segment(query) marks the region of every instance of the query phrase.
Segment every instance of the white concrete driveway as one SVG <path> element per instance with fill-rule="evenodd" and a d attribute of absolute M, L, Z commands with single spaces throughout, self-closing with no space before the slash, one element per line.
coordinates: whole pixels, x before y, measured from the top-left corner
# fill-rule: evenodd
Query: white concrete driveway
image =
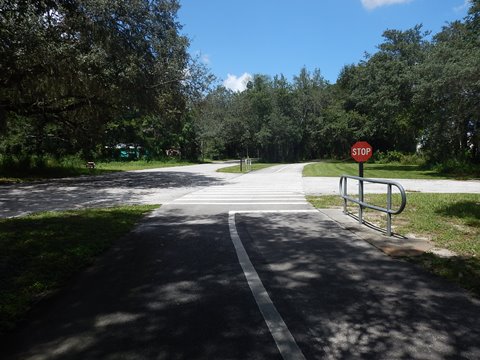
<path fill-rule="evenodd" d="M 447 193 L 471 193 L 480 194 L 480 181 L 476 180 L 461 181 L 453 180 L 428 180 L 406 179 L 389 179 L 397 182 L 401 184 L 407 192 Z M 303 177 L 303 185 L 305 194 L 310 195 L 330 195 L 339 194 L 339 177 Z M 370 184 L 366 183 L 364 191 L 367 193 L 382 193 L 386 192 L 386 186 L 378 184 Z M 357 191 L 356 182 L 352 180 L 349 186 L 349 191 Z"/>

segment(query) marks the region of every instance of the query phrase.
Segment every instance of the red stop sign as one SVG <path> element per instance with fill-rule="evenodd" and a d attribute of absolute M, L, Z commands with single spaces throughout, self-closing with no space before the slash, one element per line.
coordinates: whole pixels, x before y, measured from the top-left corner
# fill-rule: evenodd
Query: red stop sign
<path fill-rule="evenodd" d="M 351 155 L 354 160 L 358 162 L 365 162 L 371 157 L 373 153 L 373 149 L 371 145 L 364 141 L 359 141 L 354 144 L 351 148 Z"/>

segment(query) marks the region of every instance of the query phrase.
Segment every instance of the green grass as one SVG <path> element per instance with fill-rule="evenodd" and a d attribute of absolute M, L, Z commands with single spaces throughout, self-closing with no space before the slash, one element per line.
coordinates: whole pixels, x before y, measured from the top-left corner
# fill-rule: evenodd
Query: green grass
<path fill-rule="evenodd" d="M 72 276 L 92 263 L 96 257 L 110 247 L 114 241 L 129 232 L 144 215 L 159 206 L 146 205 L 144 206 L 127 206 L 86 210 L 38 213 L 23 217 L 6 219 L 0 219 L 0 334 L 13 328 L 18 321 L 24 318 L 31 307 L 40 299 L 54 292 L 67 283 Z"/>
<path fill-rule="evenodd" d="M 343 201 L 341 197 L 337 195 L 323 195 L 321 196 L 307 196 L 307 200 L 315 207 L 320 209 L 333 208 L 337 208 L 343 206 Z"/>
<path fill-rule="evenodd" d="M 231 166 L 223 168 L 218 169 L 217 172 L 230 173 L 246 173 L 245 167 L 244 166 L 241 172 L 240 169 L 240 165 L 233 165 L 235 166 Z M 279 164 L 269 163 L 253 163 L 251 167 L 251 171 L 254 171 L 259 170 L 273 166 L 278 165 Z"/>
<path fill-rule="evenodd" d="M 175 160 L 159 161 L 150 161 L 138 160 L 140 161 L 120 162 L 100 162 L 96 163 L 96 170 L 103 171 L 125 171 L 138 170 L 160 168 L 167 167 L 171 167 L 192 165 L 199 164 L 192 162 Z"/>
<path fill-rule="evenodd" d="M 0 169 L 0 184 L 20 183 L 34 181 L 38 180 L 58 178 L 73 177 L 84 175 L 91 175 L 93 174 L 98 175 L 111 172 L 109 171 L 94 169 L 96 170 L 90 170 L 84 167 L 74 167 L 52 166 L 40 169 L 20 169 L 10 170 Z"/>
<path fill-rule="evenodd" d="M 464 257 L 442 258 L 432 254 L 427 253 L 417 257 L 414 257 L 407 259 L 411 262 L 421 266 L 431 272 L 439 276 L 443 277 L 456 284 L 468 290 L 477 297 L 480 297 L 480 259 L 477 257 Z"/>
<path fill-rule="evenodd" d="M 437 247 L 445 248 L 455 252 L 460 256 L 449 259 L 443 259 L 431 254 L 426 254 L 410 260 L 420 264 L 432 272 L 450 279 L 480 296 L 480 194 L 442 194 L 420 193 L 407 193 L 407 206 L 401 214 L 393 216 L 393 229 L 395 233 L 406 236 L 413 236 L 430 239 Z M 340 196 L 321 196 L 319 197 L 309 197 L 309 201 L 317 208 L 339 207 L 343 204 Z M 386 224 L 385 214 L 367 209 L 365 213 L 365 219 L 374 224 L 385 228 Z M 365 199 L 369 203 L 385 207 L 386 203 L 386 196 L 378 194 L 366 194 Z M 349 204 L 349 211 L 356 213 L 359 207 Z M 399 206 L 400 196 L 394 196 L 394 206 Z"/>
<path fill-rule="evenodd" d="M 77 160 L 63 164 L 55 163 L 47 163 L 43 166 L 37 168 L 16 166 L 11 168 L 0 168 L 0 184 L 28 182 L 30 181 L 55 178 L 74 177 L 84 175 L 99 175 L 114 172 L 148 169 L 168 167 L 192 165 L 197 163 L 176 160 L 154 161 L 143 161 L 145 160 L 122 162 L 96 162 L 96 169 L 87 169 L 84 161 Z"/>
<path fill-rule="evenodd" d="M 370 178 L 412 179 L 430 179 L 475 178 L 474 175 L 466 176 L 468 175 L 443 174 L 433 170 L 424 170 L 420 165 L 386 164 L 367 163 L 364 163 L 364 176 Z M 304 167 L 303 176 L 308 177 L 336 177 L 344 174 L 358 176 L 358 163 L 344 162 L 327 161 L 307 165 Z"/>

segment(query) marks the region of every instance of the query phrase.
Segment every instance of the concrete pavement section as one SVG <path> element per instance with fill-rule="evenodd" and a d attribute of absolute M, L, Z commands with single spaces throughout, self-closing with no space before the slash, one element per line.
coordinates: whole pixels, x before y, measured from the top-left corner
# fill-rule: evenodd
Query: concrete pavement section
<path fill-rule="evenodd" d="M 449 193 L 471 193 L 480 194 L 480 180 L 475 180 L 462 181 L 456 180 L 429 180 L 407 179 L 389 179 L 400 183 L 407 192 Z M 308 195 L 332 195 L 339 194 L 339 177 L 304 177 L 303 182 L 304 191 Z M 365 183 L 365 193 L 386 193 L 385 185 Z M 357 192 L 356 182 L 352 180 L 349 186 L 349 190 Z"/>
<path fill-rule="evenodd" d="M 354 218 L 350 215 L 345 215 L 341 209 L 321 209 L 319 211 L 333 221 L 337 223 L 340 227 L 353 233 L 358 237 L 390 256 L 395 257 L 416 256 L 427 252 L 439 254 L 445 257 L 454 256 L 454 253 L 445 249 L 438 249 L 431 241 L 424 239 L 412 238 L 408 238 L 395 234 L 388 236 L 384 235 L 387 230 L 370 227 L 364 224 L 359 224 L 358 218 Z"/>
<path fill-rule="evenodd" d="M 119 241 L 117 245 L 59 295 L 41 304 L 26 323 L 2 342 L 2 359 L 302 359 L 332 359 L 353 358 L 376 359 L 480 359 L 480 301 L 471 297 L 468 293 L 410 264 L 389 257 L 341 226 L 329 216 L 312 208 L 305 200 L 301 174 L 301 164 L 279 166 L 246 175 L 220 179 L 214 174 L 194 172 L 201 185 L 168 200 L 166 204 L 154 212 L 133 232 Z"/>

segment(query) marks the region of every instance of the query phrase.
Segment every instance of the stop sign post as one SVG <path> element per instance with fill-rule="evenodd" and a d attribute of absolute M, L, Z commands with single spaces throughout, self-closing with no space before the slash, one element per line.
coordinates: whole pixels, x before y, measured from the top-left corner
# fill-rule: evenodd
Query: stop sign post
<path fill-rule="evenodd" d="M 363 163 L 369 160 L 373 153 L 373 149 L 371 145 L 367 142 L 363 141 L 357 141 L 351 148 L 351 155 L 353 159 L 359 163 L 359 177 L 363 179 L 364 173 Z M 359 199 L 362 203 L 364 200 L 364 195 L 363 180 L 359 180 Z M 359 203 L 359 212 L 358 217 L 360 225 L 363 223 L 363 207 Z"/>

